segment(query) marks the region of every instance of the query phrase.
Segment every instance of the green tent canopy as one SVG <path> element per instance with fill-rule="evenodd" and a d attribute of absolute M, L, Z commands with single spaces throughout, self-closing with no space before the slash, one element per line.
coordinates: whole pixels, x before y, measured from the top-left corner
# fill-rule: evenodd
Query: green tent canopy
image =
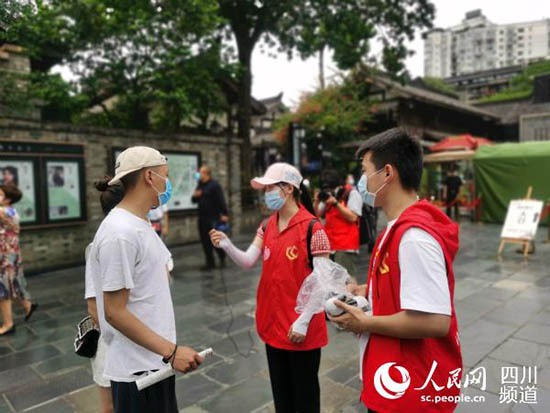
<path fill-rule="evenodd" d="M 483 146 L 478 149 L 474 157 L 475 178 L 477 194 L 482 196 L 482 210 L 481 217 L 483 221 L 500 223 L 504 222 L 509 203 L 512 199 L 520 199 L 525 197 L 529 186 L 533 187 L 532 198 L 546 202 L 550 199 L 550 142 L 527 142 L 523 143 L 509 143 L 490 146 Z"/>

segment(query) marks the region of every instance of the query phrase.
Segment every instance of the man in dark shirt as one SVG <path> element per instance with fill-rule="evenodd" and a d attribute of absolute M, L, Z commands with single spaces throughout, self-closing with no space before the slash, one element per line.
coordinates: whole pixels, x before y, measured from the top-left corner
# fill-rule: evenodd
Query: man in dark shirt
<path fill-rule="evenodd" d="M 200 167 L 200 178 L 197 187 L 194 192 L 192 198 L 192 203 L 198 203 L 199 215 L 198 225 L 201 242 L 206 258 L 206 262 L 205 266 L 201 267 L 201 270 L 209 270 L 215 268 L 215 263 L 213 253 L 213 246 L 210 240 L 209 233 L 219 222 L 228 222 L 228 216 L 227 207 L 222 189 L 219 183 L 211 177 L 211 169 L 207 166 Z M 215 249 L 219 257 L 221 267 L 225 267 L 225 252 L 221 249 Z"/>
<path fill-rule="evenodd" d="M 452 166 L 450 170 L 448 175 L 445 180 L 446 204 L 447 204 L 446 213 L 452 219 L 452 209 L 454 209 L 455 220 L 459 220 L 459 207 L 458 203 L 456 199 L 459 193 L 462 182 L 461 178 L 457 174 L 456 166 Z"/>

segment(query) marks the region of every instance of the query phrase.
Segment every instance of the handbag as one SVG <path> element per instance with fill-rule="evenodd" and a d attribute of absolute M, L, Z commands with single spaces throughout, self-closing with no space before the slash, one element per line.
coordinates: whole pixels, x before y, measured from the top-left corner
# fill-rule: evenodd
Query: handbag
<path fill-rule="evenodd" d="M 77 329 L 78 330 L 74 342 L 75 353 L 80 356 L 88 358 L 93 358 L 97 352 L 98 342 L 100 334 L 100 330 L 89 315 L 79 322 Z"/>

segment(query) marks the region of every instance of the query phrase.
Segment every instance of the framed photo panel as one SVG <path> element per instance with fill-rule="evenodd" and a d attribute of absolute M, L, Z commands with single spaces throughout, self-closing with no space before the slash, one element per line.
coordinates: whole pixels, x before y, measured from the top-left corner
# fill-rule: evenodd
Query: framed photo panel
<path fill-rule="evenodd" d="M 73 220 L 82 220 L 85 216 L 84 180 L 83 177 L 83 164 L 81 159 L 46 159 L 44 167 L 47 179 L 47 220 L 50 222 Z"/>
<path fill-rule="evenodd" d="M 79 145 L 46 142 L 0 141 L 0 184 L 12 184 L 18 187 L 22 193 L 22 199 L 14 205 L 21 219 L 21 223 L 25 228 L 32 229 L 79 224 L 87 220 L 87 214 L 85 188 L 84 147 Z"/>
<path fill-rule="evenodd" d="M 198 209 L 198 205 L 191 202 L 192 195 L 197 185 L 194 175 L 200 165 L 200 153 L 186 152 L 162 152 L 168 157 L 169 174 L 173 189 L 171 199 L 168 204 L 169 211 L 185 211 Z"/>
<path fill-rule="evenodd" d="M 23 195 L 22 199 L 14 205 L 20 216 L 22 224 L 30 224 L 37 223 L 39 219 L 39 209 L 37 191 L 37 176 L 38 170 L 36 160 L 31 158 L 15 158 L 0 156 L 0 185 L 6 185 L 11 184 L 17 186 L 21 191 Z"/>

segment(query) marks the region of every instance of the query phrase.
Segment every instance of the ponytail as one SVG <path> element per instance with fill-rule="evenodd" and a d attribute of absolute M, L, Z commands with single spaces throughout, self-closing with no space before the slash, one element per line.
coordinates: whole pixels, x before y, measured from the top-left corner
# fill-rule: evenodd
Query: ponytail
<path fill-rule="evenodd" d="M 103 212 L 106 216 L 124 197 L 125 191 L 124 187 L 121 182 L 114 185 L 109 186 L 108 183 L 112 178 L 108 176 L 106 176 L 99 180 L 94 183 L 95 188 L 101 193 L 100 197 L 100 201 Z"/>
<path fill-rule="evenodd" d="M 293 196 L 296 203 L 303 205 L 311 214 L 315 215 L 315 211 L 313 205 L 312 198 L 309 190 L 307 186 L 306 187 L 303 182 L 300 185 L 300 190 L 293 186 Z"/>

